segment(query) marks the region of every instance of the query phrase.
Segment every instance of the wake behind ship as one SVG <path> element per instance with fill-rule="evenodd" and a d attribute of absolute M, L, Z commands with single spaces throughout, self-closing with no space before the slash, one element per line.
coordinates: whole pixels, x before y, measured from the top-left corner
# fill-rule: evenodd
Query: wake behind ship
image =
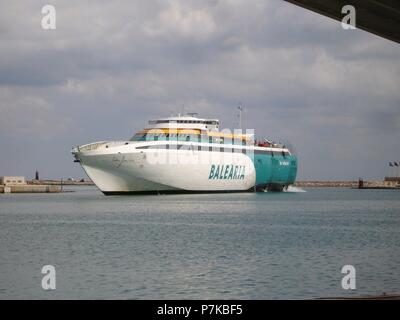
<path fill-rule="evenodd" d="M 274 143 L 265 139 L 257 143 L 253 134 L 247 134 L 219 131 L 219 121 L 215 119 L 203 119 L 192 116 L 179 116 L 152 120 L 144 130 L 138 132 L 128 141 L 101 141 L 72 148 L 75 161 L 80 163 L 88 176 L 105 195 L 126 194 L 208 192 L 281 191 L 294 183 L 297 172 L 297 158 L 283 145 Z"/>

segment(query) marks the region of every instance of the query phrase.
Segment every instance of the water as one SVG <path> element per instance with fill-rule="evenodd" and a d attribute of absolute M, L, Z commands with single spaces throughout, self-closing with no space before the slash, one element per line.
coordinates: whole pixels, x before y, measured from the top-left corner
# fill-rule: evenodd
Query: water
<path fill-rule="evenodd" d="M 0 298 L 35 299 L 283 299 L 296 299 L 400 292 L 400 194 L 397 190 L 308 189 L 304 192 L 146 196 L 124 196 L 106 197 L 94 188 L 77 187 L 73 193 L 53 194 L 20 194 L 0 195 Z M 56 268 L 56 291 L 44 291 L 41 287 L 41 267 L 49 263 Z M 349 263 L 356 268 L 356 290 L 349 292 L 341 289 L 341 268 Z"/>

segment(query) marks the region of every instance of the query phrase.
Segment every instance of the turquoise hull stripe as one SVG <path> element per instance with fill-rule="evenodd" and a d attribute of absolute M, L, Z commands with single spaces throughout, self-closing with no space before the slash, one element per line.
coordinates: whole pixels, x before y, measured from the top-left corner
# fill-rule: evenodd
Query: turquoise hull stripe
<path fill-rule="evenodd" d="M 274 156 L 267 154 L 254 154 L 253 160 L 256 172 L 256 185 L 280 184 L 285 185 L 293 184 L 295 181 L 297 173 L 297 158 L 292 155 L 288 156 L 278 155 L 275 154 Z"/>

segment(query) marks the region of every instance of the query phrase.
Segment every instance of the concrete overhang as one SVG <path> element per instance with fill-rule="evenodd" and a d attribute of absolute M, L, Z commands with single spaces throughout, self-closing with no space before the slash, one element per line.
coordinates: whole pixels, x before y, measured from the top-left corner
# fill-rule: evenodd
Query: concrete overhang
<path fill-rule="evenodd" d="M 341 21 L 345 15 L 342 11 L 343 6 L 348 5 L 354 6 L 356 10 L 356 27 L 372 33 L 384 38 L 400 43 L 400 0 L 283 0 L 291 3 L 313 11 L 336 20 Z"/>

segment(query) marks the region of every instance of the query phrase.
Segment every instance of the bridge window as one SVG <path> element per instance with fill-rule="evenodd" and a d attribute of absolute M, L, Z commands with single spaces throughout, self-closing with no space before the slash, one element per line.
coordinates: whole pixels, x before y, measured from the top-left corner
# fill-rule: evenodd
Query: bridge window
<path fill-rule="evenodd" d="M 174 121 L 164 120 L 151 120 L 150 119 L 149 124 L 153 125 L 156 124 L 163 124 L 172 122 Z"/>

